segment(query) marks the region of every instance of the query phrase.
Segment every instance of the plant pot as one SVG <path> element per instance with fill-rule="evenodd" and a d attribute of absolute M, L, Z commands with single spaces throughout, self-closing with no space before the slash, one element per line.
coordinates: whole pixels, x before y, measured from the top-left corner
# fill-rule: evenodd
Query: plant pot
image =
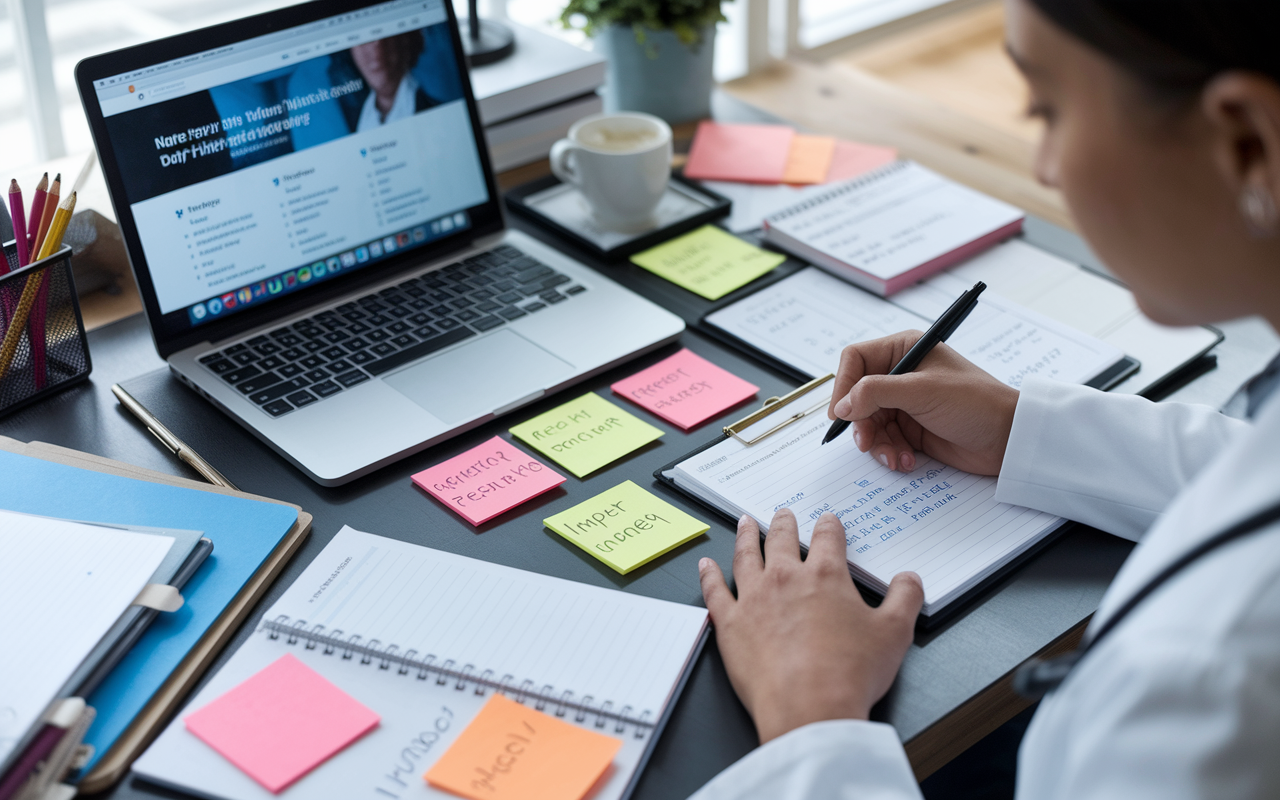
<path fill-rule="evenodd" d="M 659 116 L 671 125 L 709 117 L 713 74 L 715 25 L 704 28 L 701 42 L 691 47 L 680 42 L 673 32 L 645 30 L 645 44 L 638 43 L 631 26 L 611 25 L 598 34 L 597 40 L 608 60 L 606 83 L 604 93 L 606 112 L 639 111 Z"/>

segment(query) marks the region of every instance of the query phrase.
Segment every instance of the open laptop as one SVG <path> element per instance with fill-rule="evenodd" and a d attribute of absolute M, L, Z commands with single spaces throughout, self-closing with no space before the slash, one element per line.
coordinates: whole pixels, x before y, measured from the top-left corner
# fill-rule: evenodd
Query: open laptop
<path fill-rule="evenodd" d="M 319 0 L 89 59 L 77 65 L 77 81 L 158 351 L 177 376 L 323 485 L 338 485 L 678 338 L 683 320 L 525 234 L 507 230 L 450 3 L 439 0 Z"/>

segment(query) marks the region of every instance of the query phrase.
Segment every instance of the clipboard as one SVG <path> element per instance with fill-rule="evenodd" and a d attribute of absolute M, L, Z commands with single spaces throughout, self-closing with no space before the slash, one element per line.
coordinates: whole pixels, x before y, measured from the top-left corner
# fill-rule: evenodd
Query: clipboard
<path fill-rule="evenodd" d="M 69 466 L 155 483 L 257 500 L 292 507 L 298 511 L 298 519 L 270 554 L 163 683 L 154 692 L 150 700 L 86 775 L 79 779 L 77 788 L 81 793 L 92 794 L 108 788 L 123 778 L 132 763 L 161 731 L 183 701 L 304 542 L 311 529 L 312 516 L 293 504 L 154 471 L 79 451 L 39 442 L 26 443 L 0 436 L 0 450 Z"/>
<path fill-rule="evenodd" d="M 736 526 L 737 517 L 678 484 L 671 475 L 678 464 L 732 437 L 750 447 L 828 407 L 829 397 L 818 403 L 804 400 L 810 393 L 835 379 L 832 373 L 811 380 L 784 396 L 767 398 L 761 408 L 729 425 L 724 426 L 720 435 L 656 470 L 652 475 L 656 481 Z M 1027 549 L 941 609 L 930 615 L 921 614 L 917 617 L 916 630 L 923 633 L 933 631 L 960 615 L 976 600 L 983 596 L 1028 561 L 1079 524 L 1068 519 Z M 850 566 L 850 574 L 863 597 L 871 606 L 878 606 L 883 598 L 881 594 L 857 580 Z M 782 409 L 793 411 L 781 420 L 769 420 L 771 416 Z M 801 550 L 806 554 L 808 548 L 802 543 Z"/>

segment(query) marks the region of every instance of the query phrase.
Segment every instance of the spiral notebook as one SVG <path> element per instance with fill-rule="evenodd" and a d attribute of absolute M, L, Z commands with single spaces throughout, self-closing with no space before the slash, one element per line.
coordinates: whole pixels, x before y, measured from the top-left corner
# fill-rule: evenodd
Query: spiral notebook
<path fill-rule="evenodd" d="M 134 771 L 148 781 L 218 800 L 284 798 L 452 798 L 426 785 L 421 775 L 443 754 L 494 691 L 580 726 L 616 737 L 624 744 L 591 800 L 628 797 L 705 639 L 708 617 L 704 609 L 566 581 L 344 528 L 265 615 L 249 639 L 137 762 Z M 277 795 L 272 794 L 186 730 L 182 717 L 224 694 L 288 652 L 380 716 L 381 725 Z"/>
<path fill-rule="evenodd" d="M 948 179 L 910 161 L 899 161 L 835 186 L 828 191 L 764 218 L 765 240 L 884 298 L 1019 233 L 1024 217 L 1023 211 Z"/>

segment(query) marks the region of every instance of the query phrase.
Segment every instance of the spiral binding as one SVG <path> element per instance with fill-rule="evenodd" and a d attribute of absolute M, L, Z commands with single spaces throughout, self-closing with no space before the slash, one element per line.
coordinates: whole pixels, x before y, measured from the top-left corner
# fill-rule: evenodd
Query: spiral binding
<path fill-rule="evenodd" d="M 377 638 L 362 643 L 360 635 L 345 636 L 342 630 L 324 631 L 324 626 L 317 624 L 308 629 L 304 620 L 291 621 L 287 615 L 280 615 L 274 620 L 263 620 L 262 627 L 274 641 L 283 634 L 287 644 L 294 645 L 300 640 L 306 640 L 306 649 L 313 650 L 323 645 L 323 654 L 328 655 L 341 651 L 341 657 L 348 660 L 358 655 L 362 664 L 369 665 L 377 662 L 379 670 L 389 670 L 394 663 L 400 676 L 416 672 L 419 681 L 435 675 L 437 685 L 446 685 L 453 681 L 455 690 L 460 691 L 472 686 L 476 694 L 483 696 L 486 689 L 499 692 L 522 703 L 533 699 L 535 710 L 542 711 L 553 705 L 555 716 L 563 718 L 572 710 L 574 722 L 582 723 L 593 715 L 595 728 L 604 729 L 609 722 L 614 723 L 614 733 L 624 733 L 628 724 L 635 727 L 635 738 L 641 738 L 656 725 L 649 710 L 633 715 L 633 706 L 627 705 L 615 711 L 613 701 L 604 701 L 597 706 L 590 695 L 575 700 L 571 690 L 565 690 L 557 696 L 555 688 L 548 684 L 538 689 L 533 681 L 527 679 L 516 686 L 514 676 L 507 674 L 497 679 L 493 670 L 485 670 L 477 675 L 473 664 L 458 665 L 451 659 L 437 662 L 435 654 L 422 655 L 412 649 L 403 652 L 394 644 L 383 647 Z"/>
<path fill-rule="evenodd" d="M 829 191 L 775 213 L 767 218 L 768 222 L 778 221 L 793 216 L 834 198 L 863 187 L 888 175 L 906 168 L 910 162 L 903 160 L 898 160 L 881 168 L 841 184 Z"/>

